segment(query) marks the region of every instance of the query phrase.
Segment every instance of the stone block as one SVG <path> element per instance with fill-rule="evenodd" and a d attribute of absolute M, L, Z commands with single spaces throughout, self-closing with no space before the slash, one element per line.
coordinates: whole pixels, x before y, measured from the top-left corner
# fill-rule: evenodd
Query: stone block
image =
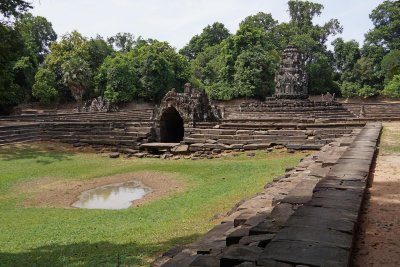
<path fill-rule="evenodd" d="M 350 257 L 350 251 L 338 247 L 322 245 L 314 242 L 300 241 L 272 241 L 265 249 L 257 260 L 257 265 L 262 265 L 266 264 L 271 260 L 280 261 L 297 265 L 320 266 L 348 266 Z"/>
<path fill-rule="evenodd" d="M 201 255 L 200 255 L 194 259 L 189 265 L 189 267 L 219 267 L 220 263 L 219 259 L 213 256 Z"/>
<path fill-rule="evenodd" d="M 221 256 L 220 265 L 220 267 L 229 267 L 237 265 L 244 262 L 255 262 L 259 256 L 263 251 L 263 249 L 258 247 L 252 247 L 240 245 L 232 245 L 225 250 Z"/>
<path fill-rule="evenodd" d="M 226 237 L 226 246 L 230 246 L 236 244 L 238 244 L 242 237 L 250 235 L 249 234 L 249 228 L 245 227 L 242 227 L 235 230 Z"/>

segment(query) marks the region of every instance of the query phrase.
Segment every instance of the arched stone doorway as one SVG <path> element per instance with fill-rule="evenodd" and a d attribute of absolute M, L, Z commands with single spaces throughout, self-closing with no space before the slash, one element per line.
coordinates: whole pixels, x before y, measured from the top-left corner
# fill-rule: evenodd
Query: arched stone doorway
<path fill-rule="evenodd" d="M 160 141 L 166 143 L 178 143 L 183 140 L 184 134 L 184 123 L 182 118 L 178 111 L 173 107 L 169 107 L 161 114 L 160 121 Z"/>

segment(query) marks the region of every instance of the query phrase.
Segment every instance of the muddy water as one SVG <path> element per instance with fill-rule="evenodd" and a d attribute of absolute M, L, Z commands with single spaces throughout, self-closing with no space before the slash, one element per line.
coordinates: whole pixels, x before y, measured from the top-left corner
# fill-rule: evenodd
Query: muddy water
<path fill-rule="evenodd" d="M 84 192 L 80 195 L 79 200 L 72 204 L 73 207 L 87 209 L 125 209 L 129 208 L 134 200 L 138 200 L 142 198 L 151 191 L 151 189 L 136 181 L 131 181 L 131 182 L 107 185 L 92 189 Z"/>

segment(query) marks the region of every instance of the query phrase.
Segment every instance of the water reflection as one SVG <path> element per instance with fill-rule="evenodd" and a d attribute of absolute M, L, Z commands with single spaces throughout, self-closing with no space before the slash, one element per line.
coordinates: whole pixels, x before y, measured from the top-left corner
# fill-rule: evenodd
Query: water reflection
<path fill-rule="evenodd" d="M 137 200 L 142 198 L 151 191 L 151 189 L 136 181 L 132 181 L 126 183 L 112 184 L 99 187 L 82 193 L 78 201 L 71 206 L 78 208 L 93 209 L 126 209 L 130 207 L 132 203 L 132 201 Z"/>

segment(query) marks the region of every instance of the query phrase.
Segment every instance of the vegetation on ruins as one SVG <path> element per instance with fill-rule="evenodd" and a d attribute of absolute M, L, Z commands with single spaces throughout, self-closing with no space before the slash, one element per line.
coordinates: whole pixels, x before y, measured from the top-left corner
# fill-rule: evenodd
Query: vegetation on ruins
<path fill-rule="evenodd" d="M 286 168 L 296 165 L 304 154 L 299 153 L 288 154 L 278 151 L 267 153 L 259 151 L 254 158 L 250 158 L 245 155 L 216 160 L 191 160 L 123 159 L 112 159 L 89 153 L 78 153 L 55 146 L 48 150 L 41 145 L 41 149 L 37 146 L 5 147 L 0 151 L 0 168 L 2 172 L 0 182 L 0 245 L 0 265 L 11 266 L 97 266 L 148 266 L 150 262 L 162 252 L 176 245 L 182 245 L 191 242 L 207 231 L 218 222 L 218 217 L 243 198 L 253 195 L 275 176 L 282 174 Z M 149 202 L 135 208 L 123 210 L 92 210 L 36 207 L 32 198 L 44 193 L 53 186 L 76 181 L 94 180 L 95 178 L 139 171 L 152 171 L 169 173 L 182 181 L 185 185 L 184 191 Z M 38 187 L 44 180 L 49 182 Z"/>
<path fill-rule="evenodd" d="M 293 0 L 288 0 L 289 22 L 278 22 L 270 14 L 261 12 L 247 17 L 241 22 L 236 33 L 230 33 L 222 23 L 216 22 L 205 27 L 202 32 L 195 36 L 178 52 L 166 42 L 136 38 L 130 33 L 119 33 L 107 38 L 87 38 L 75 31 L 62 36 L 58 41 L 51 24 L 45 18 L 29 14 L 30 4 L 23 0 L 4 0 L 0 5 L 1 20 L 0 27 L 0 113 L 20 103 L 35 101 L 46 103 L 74 101 L 74 96 L 65 83 L 62 66 L 72 58 L 86 62 L 89 67 L 87 87 L 82 97 L 84 101 L 103 95 L 112 103 L 129 102 L 139 98 L 151 101 L 158 101 L 164 93 L 174 87 L 179 91 L 188 80 L 196 87 L 206 91 L 214 99 L 228 100 L 238 97 L 264 97 L 273 94 L 275 85 L 274 78 L 283 49 L 289 44 L 297 45 L 303 54 L 309 79 L 308 90 L 310 94 L 320 94 L 328 91 L 346 97 L 359 96 L 366 97 L 380 95 L 399 97 L 397 93 L 395 76 L 400 74 L 399 52 L 400 48 L 400 2 L 392 0 L 386 0 L 372 11 L 370 17 L 374 26 L 365 36 L 365 42 L 361 45 L 354 40 L 345 40 L 338 38 L 332 42 L 332 51 L 327 48 L 328 38 L 341 33 L 342 27 L 337 19 L 331 19 L 321 25 L 315 24 L 313 19 L 322 14 L 324 6 L 313 2 Z"/>

